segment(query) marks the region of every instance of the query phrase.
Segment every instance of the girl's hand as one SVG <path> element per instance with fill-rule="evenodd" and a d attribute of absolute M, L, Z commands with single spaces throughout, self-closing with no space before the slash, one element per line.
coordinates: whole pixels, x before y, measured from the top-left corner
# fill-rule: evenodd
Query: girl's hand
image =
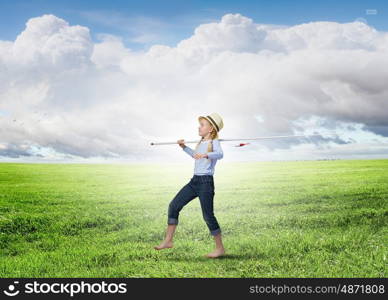
<path fill-rule="evenodd" d="M 197 159 L 208 158 L 207 154 L 205 153 L 206 154 L 197 153 L 195 155 L 194 153 L 194 158 Z"/>
<path fill-rule="evenodd" d="M 184 140 L 185 139 L 181 139 L 177 141 L 177 142 L 181 148 L 184 148 L 185 147 Z"/>

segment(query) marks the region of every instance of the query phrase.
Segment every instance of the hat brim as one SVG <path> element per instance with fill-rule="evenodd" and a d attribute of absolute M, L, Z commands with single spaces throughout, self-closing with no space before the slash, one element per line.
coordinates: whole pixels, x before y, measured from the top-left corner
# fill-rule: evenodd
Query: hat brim
<path fill-rule="evenodd" d="M 202 118 L 205 119 L 213 126 L 217 133 L 219 132 L 217 125 L 216 125 L 211 121 L 213 120 L 211 120 L 205 116 L 199 116 L 198 119 L 199 122 L 201 118 L 202 120 Z"/>

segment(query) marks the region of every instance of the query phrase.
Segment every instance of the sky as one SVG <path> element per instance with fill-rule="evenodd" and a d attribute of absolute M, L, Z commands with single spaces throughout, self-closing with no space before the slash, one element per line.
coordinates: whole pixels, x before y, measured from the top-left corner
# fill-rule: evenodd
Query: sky
<path fill-rule="evenodd" d="M 105 1 L 97 0 L 92 2 L 76 0 L 58 1 L 40 1 L 0 0 L 0 38 L 7 40 L 13 40 L 23 30 L 28 19 L 46 14 L 52 14 L 64 19 L 72 24 L 80 24 L 91 29 L 91 35 L 94 41 L 98 40 L 98 33 L 107 33 L 121 36 L 125 45 L 133 49 L 146 49 L 156 43 L 167 44 L 174 47 L 180 40 L 190 37 L 195 29 L 199 24 L 217 21 L 224 15 L 228 13 L 239 13 L 252 19 L 257 23 L 288 25 L 287 26 L 316 21 L 350 22 L 359 19 L 380 30 L 388 31 L 388 22 L 386 16 L 388 1 L 338 1 L 328 0 L 323 2 L 301 1 L 230 1 L 226 0 L 220 1 L 209 0 L 195 1 L 166 0 L 162 1 L 135 1 L 117 0 Z"/>
<path fill-rule="evenodd" d="M 235 147 L 235 143 L 223 142 L 224 160 L 231 161 L 301 160 L 322 159 L 371 159 L 388 157 L 388 35 L 387 3 L 383 1 L 327 1 L 319 3 L 307 1 L 31 1 L 0 1 L 0 161 L 23 162 L 174 162 L 187 160 L 187 154 L 175 145 L 150 147 L 150 142 L 199 139 L 197 116 L 217 112 L 223 117 L 225 125 L 219 138 L 247 138 L 263 136 L 305 134 L 322 134 L 317 137 L 279 139 L 253 142 L 244 147 Z"/>

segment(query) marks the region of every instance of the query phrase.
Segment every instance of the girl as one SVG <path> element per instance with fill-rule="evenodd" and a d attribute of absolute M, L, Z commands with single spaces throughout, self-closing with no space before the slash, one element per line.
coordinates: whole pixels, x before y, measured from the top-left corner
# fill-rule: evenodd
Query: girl
<path fill-rule="evenodd" d="M 213 176 L 215 167 L 217 160 L 223 158 L 223 152 L 218 137 L 218 133 L 223 127 L 223 120 L 217 113 L 213 113 L 207 116 L 201 116 L 198 118 L 200 125 L 198 134 L 202 137 L 196 146 L 195 151 L 189 147 L 185 145 L 183 139 L 177 141 L 180 147 L 188 154 L 195 159 L 194 175 L 191 179 L 176 195 L 169 205 L 168 210 L 166 237 L 159 246 L 155 246 L 154 249 L 159 250 L 173 247 L 173 237 L 178 221 L 179 213 L 184 206 L 196 197 L 199 197 L 203 217 L 207 225 L 211 235 L 214 236 L 215 244 L 215 250 L 205 256 L 211 258 L 215 258 L 225 254 L 225 250 L 222 242 L 221 233 L 221 229 L 213 212 L 214 184 Z"/>

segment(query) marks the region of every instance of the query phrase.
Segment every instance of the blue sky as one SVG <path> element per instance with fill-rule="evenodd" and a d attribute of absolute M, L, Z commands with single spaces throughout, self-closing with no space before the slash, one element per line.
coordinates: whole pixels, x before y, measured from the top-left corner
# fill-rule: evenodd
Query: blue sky
<path fill-rule="evenodd" d="M 181 40 L 191 36 L 195 28 L 200 24 L 219 20 L 225 13 L 239 13 L 252 19 L 257 23 L 292 25 L 315 21 L 351 22 L 361 18 L 378 30 L 388 31 L 388 24 L 386 13 L 388 5 L 388 1 L 335 1 L 331 0 L 319 2 L 313 1 L 226 1 L 203 0 L 191 1 L 166 1 L 127 1 L 119 0 L 101 1 L 97 0 L 91 1 L 54 1 L 42 0 L 28 1 L 16 0 L 12 1 L 0 0 L 0 40 L 14 40 L 19 33 L 24 29 L 26 21 L 31 18 L 50 13 L 66 20 L 72 25 L 78 24 L 88 27 L 94 40 L 98 40 L 98 34 L 104 33 L 120 36 L 126 46 L 132 49 L 146 49 L 151 45 L 156 43 L 173 46 Z M 367 14 L 368 9 L 375 9 L 377 14 Z"/>

